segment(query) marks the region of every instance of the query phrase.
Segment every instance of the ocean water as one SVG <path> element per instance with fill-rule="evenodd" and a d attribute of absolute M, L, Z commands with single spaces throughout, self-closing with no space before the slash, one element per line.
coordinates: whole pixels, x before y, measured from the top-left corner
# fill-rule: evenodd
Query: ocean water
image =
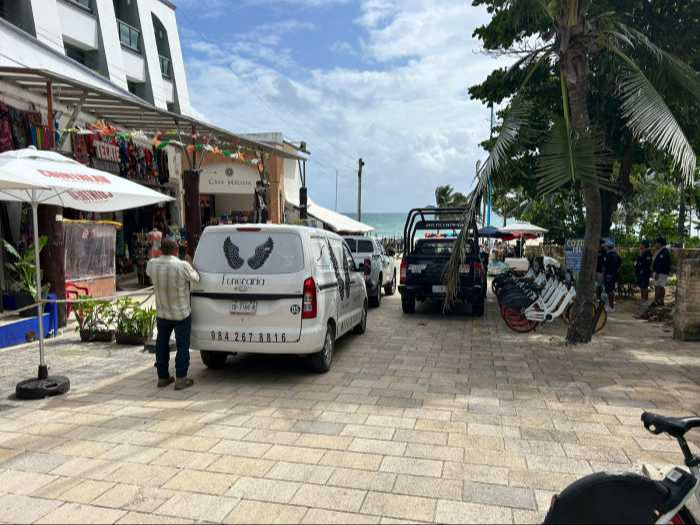
<path fill-rule="evenodd" d="M 375 231 L 372 235 L 382 238 L 402 238 L 404 228 L 408 213 L 363 213 L 362 218 L 362 222 L 374 227 Z M 357 220 L 357 213 L 347 213 L 344 215 Z"/>

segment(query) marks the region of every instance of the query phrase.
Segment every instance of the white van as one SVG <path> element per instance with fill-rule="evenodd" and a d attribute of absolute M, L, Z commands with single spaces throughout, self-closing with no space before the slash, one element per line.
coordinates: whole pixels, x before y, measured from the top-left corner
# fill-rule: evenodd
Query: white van
<path fill-rule="evenodd" d="M 206 367 L 217 368 L 223 367 L 229 354 L 236 353 L 285 354 L 309 355 L 312 369 L 320 373 L 327 372 L 331 367 L 336 339 L 353 330 L 361 335 L 366 330 L 368 302 L 363 273 L 357 269 L 347 246 L 341 237 L 328 231 L 298 226 L 261 224 L 206 227 L 199 242 L 193 264 L 202 277 L 200 283 L 191 285 L 192 329 L 191 347 L 199 351 Z"/>

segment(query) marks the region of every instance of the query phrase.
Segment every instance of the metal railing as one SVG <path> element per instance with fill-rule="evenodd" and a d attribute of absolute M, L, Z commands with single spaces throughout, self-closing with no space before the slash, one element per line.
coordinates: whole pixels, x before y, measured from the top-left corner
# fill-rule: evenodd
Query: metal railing
<path fill-rule="evenodd" d="M 160 69 L 163 77 L 167 79 L 171 79 L 171 60 L 163 55 L 159 55 Z"/>
<path fill-rule="evenodd" d="M 141 53 L 141 32 L 137 29 L 125 22 L 117 19 L 120 41 L 122 45 L 136 52 Z"/>

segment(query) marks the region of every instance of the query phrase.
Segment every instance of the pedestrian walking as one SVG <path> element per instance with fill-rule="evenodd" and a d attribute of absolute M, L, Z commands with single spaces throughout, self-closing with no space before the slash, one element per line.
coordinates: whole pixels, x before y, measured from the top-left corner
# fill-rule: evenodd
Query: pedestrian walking
<path fill-rule="evenodd" d="M 635 274 L 641 293 L 642 306 L 648 305 L 649 297 L 649 287 L 652 274 L 653 254 L 651 248 L 651 244 L 649 240 L 643 240 L 640 244 L 640 251 L 635 264 Z"/>
<path fill-rule="evenodd" d="M 158 375 L 158 388 L 164 388 L 175 382 L 175 390 L 182 390 L 192 386 L 194 381 L 188 378 L 190 359 L 191 316 L 190 295 L 190 283 L 200 281 L 200 276 L 191 263 L 191 259 L 188 254 L 184 260 L 178 259 L 178 245 L 173 239 L 164 239 L 161 244 L 162 255 L 148 262 L 146 273 L 152 280 L 155 292 L 157 313 L 156 365 Z M 177 350 L 175 362 L 176 378 L 171 377 L 169 369 L 170 353 L 170 336 L 175 332 Z"/>
<path fill-rule="evenodd" d="M 622 264 L 622 260 L 618 253 L 616 252 L 614 242 L 609 240 L 604 245 L 605 251 L 603 258 L 603 278 L 606 294 L 607 292 L 609 304 L 607 308 L 609 312 L 615 312 L 615 292 L 619 271 Z"/>
<path fill-rule="evenodd" d="M 667 283 L 671 270 L 671 253 L 666 244 L 666 239 L 662 237 L 656 238 L 656 252 L 653 259 L 652 268 L 654 273 L 655 291 L 655 299 L 651 306 L 665 306 L 665 299 Z"/>

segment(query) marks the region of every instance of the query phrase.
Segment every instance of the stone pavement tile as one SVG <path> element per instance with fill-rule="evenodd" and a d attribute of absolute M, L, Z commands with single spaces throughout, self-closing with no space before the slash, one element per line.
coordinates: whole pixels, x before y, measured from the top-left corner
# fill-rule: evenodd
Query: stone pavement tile
<path fill-rule="evenodd" d="M 193 520 L 190 520 L 165 516 L 135 512 L 129 512 L 117 521 L 117 525 L 140 525 L 144 524 L 155 525 L 187 525 L 195 523 Z"/>
<path fill-rule="evenodd" d="M 519 429 L 514 427 L 507 427 L 475 423 L 470 423 L 468 427 L 468 434 L 473 435 L 496 437 L 500 437 L 504 438 L 508 437 L 515 438 L 520 438 L 521 434 Z"/>
<path fill-rule="evenodd" d="M 314 421 L 320 416 L 321 412 L 320 410 L 292 409 L 280 408 L 275 410 L 271 417 L 277 418 L 301 420 Z"/>
<path fill-rule="evenodd" d="M 622 463 L 629 464 L 630 460 L 624 451 L 616 448 L 565 444 L 564 448 L 568 456 L 572 458 L 583 459 L 594 461 L 599 461 L 611 463 Z M 677 449 L 678 444 L 675 444 Z"/>
<path fill-rule="evenodd" d="M 393 428 L 413 429 L 416 425 L 416 418 L 409 418 L 389 416 L 371 415 L 366 419 L 366 424 L 372 426 L 388 427 Z"/>
<path fill-rule="evenodd" d="M 127 462 L 145 464 L 149 463 L 166 452 L 164 449 L 148 447 L 143 447 L 132 445 L 118 445 L 100 456 L 97 459 L 119 462 Z"/>
<path fill-rule="evenodd" d="M 493 523 L 508 524 L 513 523 L 513 519 L 512 510 L 498 507 L 450 501 L 440 500 L 437 504 L 435 520 L 437 523 L 450 524 L 461 524 L 465 523 L 476 524 L 488 524 Z"/>
<path fill-rule="evenodd" d="M 65 456 L 69 456 L 91 458 L 97 458 L 116 447 L 116 445 L 111 443 L 104 443 L 91 441 L 73 440 L 51 449 L 51 454 L 56 454 Z"/>
<path fill-rule="evenodd" d="M 75 424 L 69 424 L 53 422 L 44 422 L 40 423 L 36 423 L 22 428 L 21 432 L 24 434 L 51 436 L 55 436 L 60 437 L 75 429 Z M 72 413 L 69 417 L 72 423 Z"/>
<path fill-rule="evenodd" d="M 403 412 L 403 417 L 432 420 L 446 421 L 450 421 L 452 414 L 450 411 L 442 410 L 435 410 L 416 408 L 408 408 Z"/>
<path fill-rule="evenodd" d="M 325 422 L 316 421 L 312 422 L 306 421 L 298 421 L 292 428 L 293 431 L 302 433 L 306 433 L 330 435 L 339 435 L 343 429 L 345 425 L 341 423 Z"/>
<path fill-rule="evenodd" d="M 195 432 L 194 435 L 203 437 L 216 438 L 231 440 L 241 440 L 252 431 L 252 429 L 240 427 L 215 424 L 207 424 L 202 428 Z"/>
<path fill-rule="evenodd" d="M 448 434 L 441 432 L 420 431 L 399 429 L 397 430 L 392 439 L 395 441 L 431 445 L 447 445 Z"/>
<path fill-rule="evenodd" d="M 165 489 L 170 490 L 201 493 L 217 495 L 222 495 L 227 492 L 238 479 L 237 477 L 232 475 L 215 473 L 196 470 L 184 469 L 179 472 L 162 487 Z"/>
<path fill-rule="evenodd" d="M 208 438 L 193 436 L 173 436 L 158 443 L 158 447 L 167 449 L 198 452 L 206 452 L 210 450 L 222 440 L 216 438 Z"/>
<path fill-rule="evenodd" d="M 544 456 L 566 457 L 566 453 L 562 445 L 558 443 L 541 441 L 527 441 L 519 439 L 507 438 L 505 440 L 505 445 L 506 451 L 521 454 L 530 454 Z"/>
<path fill-rule="evenodd" d="M 553 431 L 540 429 L 521 429 L 521 439 L 529 441 L 544 441 L 562 443 L 578 444 L 579 441 L 576 433 L 572 432 Z"/>
<path fill-rule="evenodd" d="M 0 431 L 9 433 L 14 432 L 18 432 L 25 428 L 35 425 L 32 421 L 29 421 L 18 419 L 0 418 Z"/>
<path fill-rule="evenodd" d="M 449 433 L 447 439 L 447 446 L 460 447 L 467 449 L 491 450 L 500 451 L 505 450 L 504 439 L 502 438 L 482 436 L 476 436 L 459 433 Z"/>
<path fill-rule="evenodd" d="M 464 462 L 471 464 L 488 465 L 519 469 L 524 469 L 528 467 L 525 460 L 526 456 L 515 452 L 505 452 L 471 449 L 466 449 L 464 455 Z"/>
<path fill-rule="evenodd" d="M 475 465 L 451 462 L 446 462 L 443 471 L 442 477 L 446 479 L 455 479 L 460 480 L 495 484 L 508 485 L 508 468 L 480 465 Z"/>
<path fill-rule="evenodd" d="M 172 467 L 182 469 L 206 470 L 214 461 L 221 457 L 217 455 L 208 453 L 192 452 L 185 452 L 174 450 L 169 450 L 152 461 L 150 464 L 154 465 Z"/>
<path fill-rule="evenodd" d="M 178 473 L 179 469 L 169 467 L 149 465 L 133 464 L 123 463 L 119 469 L 101 478 L 105 480 L 117 483 L 151 487 L 161 487 Z"/>
<path fill-rule="evenodd" d="M 533 489 L 469 482 L 464 482 L 463 500 L 467 502 L 492 505 L 511 508 L 517 508 L 525 510 L 537 510 L 537 506 Z"/>
<path fill-rule="evenodd" d="M 148 431 L 160 433 L 186 435 L 194 435 L 203 428 L 205 427 L 205 424 L 197 422 L 197 423 L 182 421 L 164 420 L 162 421 L 158 421 L 148 427 Z"/>
<path fill-rule="evenodd" d="M 571 421 L 554 420 L 554 425 L 556 430 L 562 432 L 568 432 L 610 435 L 610 432 L 606 426 L 602 424 Z"/>
<path fill-rule="evenodd" d="M 42 436 L 32 435 L 19 435 L 2 443 L 2 448 L 23 451 L 46 452 L 70 440 L 65 437 Z"/>
<path fill-rule="evenodd" d="M 63 501 L 54 501 L 46 499 L 35 498 L 22 495 L 8 495 L 0 496 L 0 522 L 17 524 L 22 523 L 32 523 L 52 512 L 62 505 Z"/>
<path fill-rule="evenodd" d="M 331 435 L 311 434 L 302 434 L 300 438 L 295 442 L 295 446 L 304 447 L 308 447 L 327 450 L 347 450 L 354 438 Z"/>
<path fill-rule="evenodd" d="M 264 477 L 270 470 L 275 463 L 274 461 L 228 456 L 224 456 L 207 467 L 208 471 L 232 474 L 239 476 Z"/>
<path fill-rule="evenodd" d="M 86 504 L 90 503 L 113 487 L 114 487 L 114 483 L 108 483 L 104 481 L 87 480 L 70 488 L 60 494 L 59 499 L 73 503 L 79 503 Z"/>
<path fill-rule="evenodd" d="M 415 426 L 415 430 L 451 433 L 458 433 L 467 434 L 467 424 L 463 422 L 450 422 L 418 419 Z"/>
<path fill-rule="evenodd" d="M 544 522 L 546 516 L 546 512 L 542 511 L 529 511 L 523 510 L 513 509 L 513 522 L 517 524 L 530 525 L 538 525 Z"/>
<path fill-rule="evenodd" d="M 363 525 L 380 524 L 380 518 L 375 516 L 368 516 L 363 514 L 339 512 L 312 508 L 308 510 L 301 523 L 313 525 L 317 524 L 322 525 Z"/>
<path fill-rule="evenodd" d="M 333 467 L 282 462 L 277 462 L 266 475 L 266 478 L 316 484 L 326 484 L 334 471 Z"/>
<path fill-rule="evenodd" d="M 355 452 L 359 452 L 379 454 L 385 455 L 402 456 L 406 449 L 407 444 L 399 442 L 360 438 L 355 438 L 350 445 L 348 450 Z"/>
<path fill-rule="evenodd" d="M 391 493 L 426 497 L 437 499 L 462 500 L 463 490 L 463 482 L 456 480 L 451 480 L 430 478 L 404 475 L 399 475 Z"/>
<path fill-rule="evenodd" d="M 539 456 L 530 455 L 526 457 L 528 469 L 533 470 L 545 471 L 559 473 L 572 473 L 582 475 L 592 474 L 592 470 L 588 462 L 584 460 L 565 458 L 559 458 Z"/>
<path fill-rule="evenodd" d="M 157 509 L 156 513 L 164 515 L 218 523 L 223 521 L 239 503 L 239 499 L 201 494 L 189 493 L 178 493 L 165 502 L 162 506 Z"/>
<path fill-rule="evenodd" d="M 516 487 L 527 487 L 535 489 L 561 491 L 582 476 L 574 474 L 560 473 L 529 470 L 511 470 L 508 477 L 510 485 Z"/>
<path fill-rule="evenodd" d="M 400 474 L 404 474 L 420 476 L 434 477 L 438 478 L 442 476 L 443 462 L 438 461 L 404 457 L 385 457 L 381 465 L 379 470 L 383 472 L 390 472 Z"/>
<path fill-rule="evenodd" d="M 359 470 L 340 468 L 336 468 L 327 484 L 340 487 L 350 488 L 364 490 L 370 490 L 382 492 L 390 492 L 396 480 L 396 475 L 392 473 L 387 473 L 364 470 Z"/>
<path fill-rule="evenodd" d="M 282 481 L 274 479 L 246 478 L 240 478 L 226 493 L 225 495 L 233 498 L 266 501 L 273 503 L 288 503 L 302 484 L 289 481 Z"/>
<path fill-rule="evenodd" d="M 275 524 L 299 524 L 308 510 L 303 507 L 297 507 L 266 502 L 250 501 L 242 501 L 223 521 L 224 524 L 254 524 L 258 523 Z"/>
<path fill-rule="evenodd" d="M 31 493 L 32 496 L 48 499 L 61 499 L 59 496 L 65 492 L 79 485 L 85 481 L 79 478 L 70 478 L 64 477 L 62 478 L 58 478 L 47 485 L 43 486 Z"/>
<path fill-rule="evenodd" d="M 65 463 L 70 459 L 61 455 L 27 452 L 15 456 L 0 462 L 0 468 L 4 469 L 8 469 L 46 474 Z"/>
<path fill-rule="evenodd" d="M 369 492 L 362 506 L 361 512 L 368 514 L 410 520 L 417 520 L 421 521 L 432 522 L 435 514 L 436 500 L 412 496 L 407 496 L 374 492 Z"/>
<path fill-rule="evenodd" d="M 215 454 L 238 456 L 242 457 L 259 458 L 263 456 L 266 452 L 272 448 L 272 445 L 268 444 L 245 442 L 230 440 L 222 440 L 220 443 L 209 450 L 210 453 Z"/>
<path fill-rule="evenodd" d="M 299 489 L 289 503 L 296 505 L 347 512 L 359 512 L 361 506 L 366 494 L 366 491 L 352 489 L 318 485 L 304 484 Z"/>
<path fill-rule="evenodd" d="M 11 470 L 0 471 L 0 490 L 6 493 L 13 494 L 28 495 L 56 480 L 57 476 L 44 474 Z"/>
<path fill-rule="evenodd" d="M 41 524 L 64 524 L 68 523 L 76 525 L 86 524 L 113 524 L 126 514 L 125 511 L 72 503 L 67 503 L 35 522 Z"/>
<path fill-rule="evenodd" d="M 264 455 L 264 459 L 280 461 L 284 461 L 300 463 L 314 464 L 318 464 L 321 459 L 324 455 L 326 451 L 311 448 L 307 448 L 292 446 L 275 445 Z"/>
<path fill-rule="evenodd" d="M 378 454 L 365 454 L 357 452 L 341 452 L 330 450 L 322 457 L 320 465 L 329 465 L 333 467 L 341 467 L 364 470 L 378 470 L 383 458 Z"/>
<path fill-rule="evenodd" d="M 382 427 L 378 427 L 363 425 L 355 425 L 347 424 L 340 434 L 343 436 L 356 437 L 370 439 L 374 439 L 391 440 L 396 431 L 392 428 Z"/>
<path fill-rule="evenodd" d="M 462 461 L 464 454 L 464 450 L 463 448 L 423 444 L 409 444 L 404 453 L 405 456 L 410 457 L 448 461 Z"/>
<path fill-rule="evenodd" d="M 298 440 L 301 434 L 297 432 L 279 431 L 264 429 L 255 429 L 249 431 L 241 440 L 246 441 L 270 444 L 275 444 L 292 445 Z"/>
<path fill-rule="evenodd" d="M 154 488 L 120 484 L 109 490 L 92 502 L 93 505 L 112 508 L 118 508 L 137 512 L 152 513 L 175 494 L 171 491 Z"/>
<path fill-rule="evenodd" d="M 348 425 L 363 425 L 368 416 L 364 414 L 359 414 L 342 412 L 332 411 L 324 411 L 319 417 L 317 421 L 321 422 L 342 423 Z"/>

